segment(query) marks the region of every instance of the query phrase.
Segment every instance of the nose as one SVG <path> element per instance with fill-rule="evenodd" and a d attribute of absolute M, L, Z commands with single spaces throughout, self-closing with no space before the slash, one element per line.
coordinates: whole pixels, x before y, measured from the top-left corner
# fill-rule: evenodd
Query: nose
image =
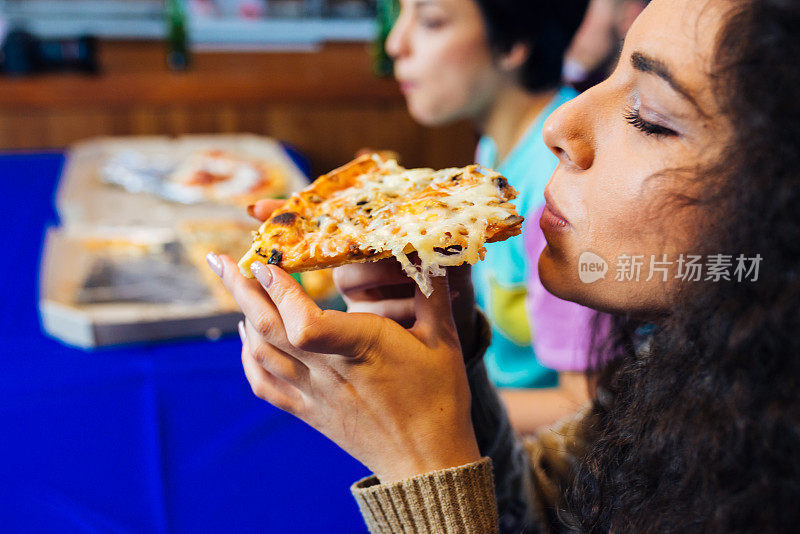
<path fill-rule="evenodd" d="M 395 60 L 409 53 L 410 48 L 408 35 L 409 29 L 409 25 L 401 12 L 385 42 L 385 48 L 386 52 L 391 58 Z"/>
<path fill-rule="evenodd" d="M 545 123 L 543 136 L 546 144 L 561 162 L 578 170 L 585 170 L 591 167 L 595 158 L 594 136 L 590 111 L 588 104 L 591 90 L 558 107 L 548 118 Z"/>

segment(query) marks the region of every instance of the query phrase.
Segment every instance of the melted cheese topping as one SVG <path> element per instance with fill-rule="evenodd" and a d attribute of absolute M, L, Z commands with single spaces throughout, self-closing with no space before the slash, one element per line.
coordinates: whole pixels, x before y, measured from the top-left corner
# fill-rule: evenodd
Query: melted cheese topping
<path fill-rule="evenodd" d="M 349 253 L 367 257 L 389 252 L 400 262 L 405 272 L 415 281 L 426 296 L 432 293 L 431 277 L 445 275 L 444 267 L 476 262 L 483 258 L 485 241 L 490 237 L 490 226 L 517 216 L 513 206 L 505 200 L 513 197 L 513 190 L 500 185 L 504 179 L 496 172 L 477 166 L 436 171 L 429 169 L 404 169 L 394 161 L 376 160 L 379 164 L 378 170 L 358 177 L 352 186 L 334 192 L 329 197 L 314 205 L 298 225 L 298 242 L 291 243 L 292 255 L 306 253 L 310 259 L 319 261 Z M 271 242 L 284 252 L 288 243 L 281 244 L 282 231 L 268 221 L 263 228 L 268 248 Z M 412 251 L 417 253 L 420 262 L 414 264 L 408 256 Z"/>

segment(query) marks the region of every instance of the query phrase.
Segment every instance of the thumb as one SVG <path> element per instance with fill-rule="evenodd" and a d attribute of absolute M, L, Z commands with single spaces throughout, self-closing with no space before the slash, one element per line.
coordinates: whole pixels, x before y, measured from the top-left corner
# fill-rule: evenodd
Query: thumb
<path fill-rule="evenodd" d="M 452 314 L 452 309 L 448 279 L 447 275 L 430 279 L 433 290 L 428 298 L 417 287 L 415 298 L 415 306 L 416 322 L 413 328 L 414 333 L 428 343 L 452 337 L 457 337 Z"/>

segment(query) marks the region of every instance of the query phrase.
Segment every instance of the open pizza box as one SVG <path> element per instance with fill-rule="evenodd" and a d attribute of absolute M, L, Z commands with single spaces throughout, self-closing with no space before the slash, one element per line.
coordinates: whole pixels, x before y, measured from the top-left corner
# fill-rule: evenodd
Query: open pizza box
<path fill-rule="evenodd" d="M 47 234 L 40 275 L 40 312 L 44 329 L 51 335 L 70 345 L 85 348 L 186 337 L 203 336 L 213 339 L 235 330 L 241 314 L 235 306 L 222 300 L 208 286 L 197 266 L 187 262 L 169 230 L 106 228 L 90 232 L 52 227 Z"/>
<path fill-rule="evenodd" d="M 70 149 L 55 202 L 63 225 L 48 232 L 40 269 L 40 312 L 45 332 L 69 344 L 84 348 L 194 336 L 218 337 L 235 331 L 241 313 L 220 283 L 205 265 L 204 254 L 211 250 L 239 258 L 247 249 L 257 222 L 248 217 L 243 205 L 212 200 L 187 202 L 166 196 L 146 182 L 110 183 L 106 174 L 110 163 L 129 160 L 153 162 L 156 170 L 199 151 L 222 150 L 272 165 L 286 183 L 281 197 L 305 186 L 309 182 L 280 144 L 266 138 L 249 135 L 212 136 L 108 138 L 82 142 Z M 320 293 L 322 301 L 333 295 Z"/>

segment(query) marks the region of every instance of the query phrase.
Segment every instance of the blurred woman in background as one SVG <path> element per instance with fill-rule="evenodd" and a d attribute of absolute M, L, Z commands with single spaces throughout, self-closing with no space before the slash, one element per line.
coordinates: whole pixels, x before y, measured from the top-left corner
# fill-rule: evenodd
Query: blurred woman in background
<path fill-rule="evenodd" d="M 790 532 L 796 530 L 800 495 L 800 357 L 800 215 L 800 4 L 777 0 L 654 0 L 631 27 L 618 65 L 609 79 L 559 108 L 545 125 L 545 141 L 561 162 L 547 185 L 547 206 L 540 222 L 548 241 L 538 265 L 543 284 L 555 294 L 617 316 L 606 354 L 614 357 L 600 375 L 592 408 L 575 420 L 527 445 L 526 457 L 513 439 L 494 440 L 509 451 L 501 464 L 482 457 L 478 446 L 484 436 L 508 432 L 480 359 L 487 335 L 479 317 L 452 314 L 448 282 L 437 278 L 432 298 L 416 297 L 416 323 L 409 330 L 382 316 L 320 311 L 290 276 L 277 267 L 253 264 L 258 282 L 242 278 L 231 259 L 211 257 L 210 262 L 246 313 L 242 356 L 247 376 L 256 394 L 322 431 L 376 474 L 352 488 L 372 532 L 464 532 L 521 531 L 527 510 L 533 512 L 531 530 L 563 532 Z M 579 260 L 586 250 L 617 265 L 617 275 L 586 283 L 580 279 Z M 513 499 L 499 501 L 493 491 L 493 473 L 499 484 L 522 473 L 533 478 Z M 624 260 L 636 255 L 658 262 L 657 276 L 628 276 Z M 390 262 L 343 267 L 391 284 Z M 703 277 L 687 277 L 687 255 L 705 258 Z M 656 325 L 646 339 L 636 339 L 643 321 Z M 468 284 L 450 283 L 461 295 L 469 292 Z"/>
<path fill-rule="evenodd" d="M 461 120 L 471 120 L 481 137 L 477 148 L 476 161 L 503 174 L 520 194 L 515 201 L 519 214 L 533 214 L 544 205 L 543 189 L 557 162 L 542 140 L 542 126 L 547 115 L 578 93 L 560 85 L 564 54 L 584 16 L 587 0 L 528 0 L 401 0 L 401 12 L 385 46 L 394 63 L 395 75 L 406 98 L 410 114 L 423 125 L 438 126 Z M 536 284 L 531 288 L 537 300 L 532 309 L 545 311 L 550 322 L 542 329 L 529 322 L 526 309 L 529 275 L 536 262 L 525 251 L 522 236 L 488 247 L 484 261 L 474 266 L 472 274 L 477 302 L 492 325 L 492 343 L 484 358 L 494 384 L 510 389 L 504 392 L 512 421 L 521 432 L 531 432 L 577 410 L 589 398 L 583 372 L 587 361 L 590 311 L 583 307 L 554 298 Z M 377 288 L 354 286 L 340 276 L 338 283 L 351 311 L 368 310 Z M 541 236 L 541 231 L 533 220 L 524 231 Z M 570 332 L 577 343 L 562 343 L 564 330 Z M 413 314 L 412 292 L 408 294 L 408 311 Z M 552 369 L 565 371 L 558 376 Z"/>

